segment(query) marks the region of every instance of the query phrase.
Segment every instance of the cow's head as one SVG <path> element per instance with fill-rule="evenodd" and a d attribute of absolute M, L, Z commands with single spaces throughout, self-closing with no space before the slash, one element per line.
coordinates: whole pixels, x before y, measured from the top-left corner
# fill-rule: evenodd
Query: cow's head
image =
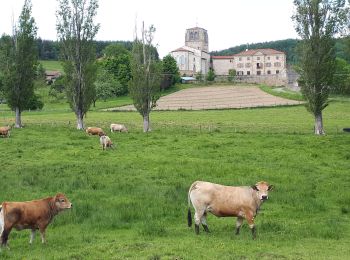
<path fill-rule="evenodd" d="M 55 205 L 58 210 L 63 210 L 72 208 L 72 204 L 67 198 L 64 194 L 60 193 L 59 193 L 54 197 L 55 203 Z"/>
<path fill-rule="evenodd" d="M 256 184 L 251 186 L 253 190 L 255 190 L 257 193 L 258 198 L 262 201 L 264 201 L 268 199 L 268 191 L 269 191 L 273 189 L 273 185 L 269 185 L 267 182 L 263 181 L 257 183 Z"/>

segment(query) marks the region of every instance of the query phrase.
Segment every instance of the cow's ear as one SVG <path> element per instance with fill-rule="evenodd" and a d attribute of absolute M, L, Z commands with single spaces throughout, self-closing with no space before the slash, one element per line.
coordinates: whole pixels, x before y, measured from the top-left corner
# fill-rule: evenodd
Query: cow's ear
<path fill-rule="evenodd" d="M 258 187 L 257 189 L 256 185 L 253 185 L 250 187 L 254 190 L 258 191 Z"/>
<path fill-rule="evenodd" d="M 269 185 L 268 190 L 269 191 L 273 190 L 274 188 L 274 186 L 273 185 Z"/>

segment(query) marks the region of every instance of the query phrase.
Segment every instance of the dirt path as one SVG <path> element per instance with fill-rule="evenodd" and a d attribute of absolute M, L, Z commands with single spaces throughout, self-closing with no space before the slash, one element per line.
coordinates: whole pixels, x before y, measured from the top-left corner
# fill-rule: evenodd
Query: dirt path
<path fill-rule="evenodd" d="M 210 87 L 201 87 L 182 90 L 160 98 L 157 102 L 157 106 L 154 110 L 194 110 L 217 109 L 240 108 L 287 105 L 296 105 L 301 103 L 301 102 L 273 96 L 261 90 L 257 87 L 215 86 Z M 107 110 L 120 111 L 134 111 L 135 109 L 133 105 L 119 107 L 110 109 Z"/>

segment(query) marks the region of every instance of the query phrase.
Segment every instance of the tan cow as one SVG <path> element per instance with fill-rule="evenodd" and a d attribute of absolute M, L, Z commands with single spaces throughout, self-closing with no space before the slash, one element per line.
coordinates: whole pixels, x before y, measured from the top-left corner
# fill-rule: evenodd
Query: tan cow
<path fill-rule="evenodd" d="M 128 130 L 125 125 L 121 124 L 111 124 L 110 127 L 110 131 L 112 132 L 116 131 L 123 132 L 128 132 Z"/>
<path fill-rule="evenodd" d="M 102 128 L 96 127 L 87 127 L 86 132 L 87 134 L 92 135 L 98 135 L 100 136 L 105 134 Z"/>
<path fill-rule="evenodd" d="M 108 136 L 104 135 L 101 135 L 100 138 L 100 143 L 102 147 L 103 150 L 106 150 L 108 148 L 112 148 L 113 146 L 113 144 L 111 140 Z"/>
<path fill-rule="evenodd" d="M 256 237 L 256 229 L 254 223 L 254 218 L 263 202 L 268 199 L 268 192 L 274 187 L 266 182 L 262 181 L 252 186 L 225 186 L 208 182 L 196 181 L 191 186 L 188 193 L 188 202 L 189 206 L 188 211 L 188 226 L 190 227 L 192 224 L 191 210 L 190 205 L 192 204 L 195 210 L 195 230 L 196 234 L 199 234 L 199 224 L 201 223 L 205 231 L 209 233 L 209 231 L 206 221 L 207 211 L 218 217 L 237 217 L 236 226 L 236 234 L 238 235 L 244 218 L 246 219 L 252 232 L 253 238 L 254 240 Z"/>
<path fill-rule="evenodd" d="M 69 209 L 73 206 L 63 193 L 57 193 L 55 196 L 37 200 L 22 202 L 3 202 L 0 209 L 1 244 L 6 247 L 7 241 L 12 228 L 16 228 L 18 230 L 31 229 L 30 243 L 31 245 L 35 236 L 35 232 L 39 229 L 41 235 L 42 243 L 45 243 L 45 231 L 50 222 L 52 221 L 55 215 L 66 209 Z"/>
<path fill-rule="evenodd" d="M 2 126 L 4 127 L 0 127 L 0 136 L 6 137 L 10 137 L 10 131 L 11 127 L 9 126 Z"/>

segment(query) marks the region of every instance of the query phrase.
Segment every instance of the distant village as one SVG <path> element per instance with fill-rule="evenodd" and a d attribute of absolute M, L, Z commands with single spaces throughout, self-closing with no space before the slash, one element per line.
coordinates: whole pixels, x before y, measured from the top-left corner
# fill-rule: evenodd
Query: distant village
<path fill-rule="evenodd" d="M 264 83 L 270 85 L 282 85 L 293 84 L 295 79 L 288 76 L 286 61 L 286 54 L 282 51 L 271 49 L 246 49 L 245 51 L 229 56 L 211 56 L 209 52 L 208 30 L 198 27 L 186 29 L 185 41 L 185 45 L 175 50 L 171 51 L 170 55 L 176 60 L 181 76 L 193 77 L 199 73 L 206 75 L 211 68 L 217 76 L 217 80 L 226 79 L 231 70 L 235 72 L 237 80 L 249 83 Z"/>

